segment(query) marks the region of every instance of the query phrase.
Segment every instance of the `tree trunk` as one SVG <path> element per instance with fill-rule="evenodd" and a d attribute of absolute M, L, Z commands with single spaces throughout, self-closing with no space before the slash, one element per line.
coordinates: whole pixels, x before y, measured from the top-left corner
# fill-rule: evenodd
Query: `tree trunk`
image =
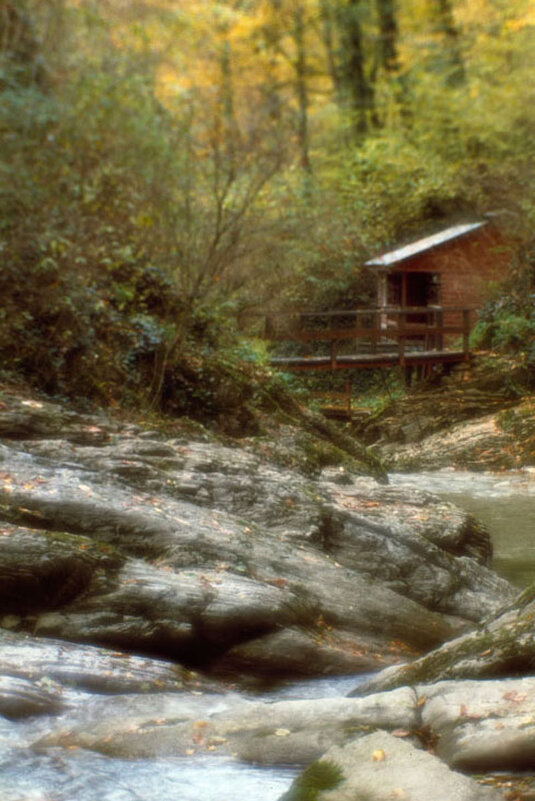
<path fill-rule="evenodd" d="M 379 45 L 379 61 L 381 66 L 385 71 L 390 73 L 395 72 L 399 69 L 399 62 L 397 49 L 398 27 L 395 15 L 394 6 L 394 0 L 376 0 L 380 36 Z"/>
<path fill-rule="evenodd" d="M 305 38 L 305 28 L 304 9 L 302 3 L 298 2 L 295 9 L 294 18 L 293 36 L 296 49 L 295 68 L 295 83 L 298 106 L 298 139 L 300 154 L 300 162 L 303 169 L 306 173 L 311 173 L 311 167 L 309 149 L 308 111 L 309 103 L 307 83 L 307 64 Z"/>
<path fill-rule="evenodd" d="M 455 22 L 453 6 L 452 0 L 432 0 L 433 17 L 435 24 L 436 31 L 442 36 L 445 47 L 445 54 L 446 68 L 448 73 L 446 81 L 448 85 L 453 86 L 459 85 L 465 82 L 466 78 L 466 72 L 460 44 L 460 34 Z"/>
<path fill-rule="evenodd" d="M 34 29 L 33 20 L 25 2 L 5 2 L 0 4 L 0 51 L 10 64 L 16 68 L 16 77 L 18 84 L 36 84 L 42 89 L 47 89 L 47 77 L 45 65 L 42 56 L 39 40 Z M 0 89 L 3 82 L 0 78 Z"/>
<path fill-rule="evenodd" d="M 376 6 L 378 18 L 379 36 L 379 44 L 377 56 L 377 65 L 389 77 L 394 97 L 402 119 L 406 125 L 410 126 L 413 121 L 410 106 L 409 88 L 406 79 L 400 72 L 400 64 L 398 48 L 399 30 L 396 15 L 396 0 L 376 0 Z"/>
<path fill-rule="evenodd" d="M 354 125 L 357 136 L 362 137 L 367 133 L 370 127 L 376 123 L 375 113 L 374 90 L 365 73 L 365 57 L 362 34 L 359 17 L 360 7 L 360 0 L 348 0 L 347 4 L 340 17 L 341 31 L 345 45 L 345 76 L 355 120 Z"/>
<path fill-rule="evenodd" d="M 234 101 L 234 90 L 232 66 L 232 51 L 230 42 L 226 38 L 221 45 L 220 56 L 220 104 L 222 147 L 225 160 L 225 166 L 223 170 L 227 178 L 233 179 L 236 168 L 236 149 L 240 136 L 239 129 L 235 114 Z"/>
<path fill-rule="evenodd" d="M 323 44 L 325 49 L 327 66 L 332 83 L 336 102 L 340 107 L 343 103 L 342 78 L 339 60 L 338 46 L 336 33 L 336 12 L 333 7 L 332 0 L 320 0 L 321 26 L 321 33 Z"/>

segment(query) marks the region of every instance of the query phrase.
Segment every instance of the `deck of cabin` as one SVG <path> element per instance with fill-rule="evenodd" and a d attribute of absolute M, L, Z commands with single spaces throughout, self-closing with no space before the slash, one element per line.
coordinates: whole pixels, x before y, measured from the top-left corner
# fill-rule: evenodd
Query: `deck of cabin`
<path fill-rule="evenodd" d="M 272 315 L 266 319 L 265 336 L 268 341 L 300 343 L 304 352 L 300 354 L 272 356 L 271 363 L 274 367 L 297 371 L 384 368 L 399 367 L 406 368 L 448 365 L 470 361 L 469 338 L 473 308 L 426 306 L 422 307 L 401 307 L 330 311 L 319 313 L 304 313 Z"/>

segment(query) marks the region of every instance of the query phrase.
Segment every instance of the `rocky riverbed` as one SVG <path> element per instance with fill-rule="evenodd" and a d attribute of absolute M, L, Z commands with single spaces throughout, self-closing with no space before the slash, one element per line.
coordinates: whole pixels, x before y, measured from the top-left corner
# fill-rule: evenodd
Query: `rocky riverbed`
<path fill-rule="evenodd" d="M 416 490 L 394 489 L 361 479 L 353 481 L 334 469 L 315 480 L 271 463 L 249 449 L 202 442 L 158 438 L 136 428 L 124 430 L 35 401 L 14 401 L 0 420 L 4 440 L 0 446 L 0 574 L 4 629 L 156 655 L 218 676 L 282 676 L 367 671 L 429 649 L 459 633 L 513 597 L 514 589 L 486 567 L 491 552 L 488 536 L 473 518 L 446 502 Z"/>
<path fill-rule="evenodd" d="M 383 409 L 373 414 L 365 414 L 356 421 L 355 426 L 359 437 L 370 445 L 391 471 L 435 470 L 446 467 L 456 467 L 475 471 L 512 469 L 535 465 L 535 404 L 533 396 L 522 394 L 513 368 L 509 374 L 503 365 L 494 365 L 482 356 L 475 361 L 471 377 L 461 381 L 458 376 L 443 380 L 441 384 L 416 387 L 400 400 L 393 400 Z"/>
<path fill-rule="evenodd" d="M 422 778 L 443 784 L 448 801 L 502 797 L 451 770 L 489 770 L 489 758 L 459 763 L 456 746 L 436 750 L 453 725 L 451 716 L 432 712 L 438 702 L 463 710 L 458 721 L 496 720 L 498 706 L 508 733 L 526 734 L 519 751 L 525 758 L 500 762 L 500 769 L 524 767 L 532 757 L 528 711 L 535 690 L 524 675 L 532 670 L 530 605 L 522 601 L 523 648 L 513 681 L 525 683 L 491 690 L 495 699 L 484 714 L 466 705 L 487 690 L 458 681 L 428 684 L 444 677 L 467 678 L 465 673 L 416 673 L 390 687 L 377 681 L 362 698 L 267 702 L 244 697 L 242 691 L 300 677 L 366 673 L 415 660 L 447 642 L 475 642 L 472 659 L 477 661 L 481 623 L 516 613 L 516 588 L 488 568 L 492 548 L 486 531 L 473 517 L 435 496 L 415 489 L 385 486 L 337 465 L 310 475 L 275 464 L 261 443 L 217 442 L 202 436 L 166 435 L 135 425 L 77 413 L 62 405 L 5 394 L 0 407 L 0 593 L 0 708 L 12 743 L 15 728 L 35 720 L 18 753 L 23 766 L 29 753 L 49 756 L 78 749 L 117 759 L 231 758 L 253 763 L 306 765 L 317 760 L 335 768 L 336 786 L 303 788 L 310 776 L 297 780 L 291 798 L 431 799 L 402 781 L 396 765 L 412 760 Z M 491 672 L 468 673 L 472 682 L 511 674 L 511 665 L 495 658 Z M 357 778 L 347 767 L 363 761 L 368 772 Z M 526 706 L 510 708 L 499 701 L 509 695 Z M 12 774 L 18 755 L 10 749 L 7 766 Z M 5 799 L 22 801 L 11 784 Z"/>

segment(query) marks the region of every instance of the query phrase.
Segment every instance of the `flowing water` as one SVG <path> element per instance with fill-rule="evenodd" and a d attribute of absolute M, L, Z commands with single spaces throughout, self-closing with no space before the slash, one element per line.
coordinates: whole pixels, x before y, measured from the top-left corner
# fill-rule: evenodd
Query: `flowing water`
<path fill-rule="evenodd" d="M 123 760 L 105 757 L 85 750 L 69 753 L 58 750 L 45 755 L 25 755 L 13 770 L 2 766 L 0 785 L 2 801 L 226 801 L 277 801 L 288 788 L 297 770 L 292 768 L 272 770 L 241 765 L 228 759 L 201 757 L 194 761 L 180 758 Z"/>
<path fill-rule="evenodd" d="M 521 471 L 509 471 L 502 473 L 477 473 L 450 469 L 412 474 L 395 474 L 389 477 L 393 486 L 409 485 L 436 493 L 475 515 L 487 528 L 491 536 L 494 548 L 493 568 L 520 588 L 535 582 L 535 470 L 529 468 Z"/>
<path fill-rule="evenodd" d="M 277 801 L 288 788 L 299 768 L 263 768 L 236 763 L 229 759 L 209 757 L 142 759 L 130 760 L 108 757 L 80 749 L 50 748 L 43 752 L 37 752 L 28 747 L 50 724 L 45 718 L 16 723 L 0 719 L 0 801 L 139 801 Z M 520 587 L 535 581 L 535 471 L 523 471 L 500 474 L 473 473 L 449 470 L 391 476 L 393 486 L 406 484 L 437 493 L 473 513 L 487 525 L 494 542 L 494 568 Z M 263 700 L 294 699 L 345 695 L 365 676 L 326 679 L 289 684 L 271 693 L 258 696 Z"/>
<path fill-rule="evenodd" d="M 297 766 L 258 767 L 239 763 L 228 758 L 204 756 L 151 759 L 123 759 L 105 756 L 82 749 L 47 748 L 44 752 L 35 751 L 29 746 L 59 721 L 44 718 L 14 723 L 0 717 L 0 801 L 164 801 L 277 801 L 285 793 L 300 770 Z M 272 692 L 249 697 L 265 701 L 329 697 L 344 695 L 367 677 L 361 674 L 357 676 L 332 677 L 288 684 Z M 72 702 L 87 703 L 89 694 L 73 693 Z"/>

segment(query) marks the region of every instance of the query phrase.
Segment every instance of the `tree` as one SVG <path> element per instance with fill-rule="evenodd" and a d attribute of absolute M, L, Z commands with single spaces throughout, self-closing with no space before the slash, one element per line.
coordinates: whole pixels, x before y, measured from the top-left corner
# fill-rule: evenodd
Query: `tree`
<path fill-rule="evenodd" d="M 451 86 L 455 86 L 465 82 L 466 74 L 464 62 L 461 50 L 461 36 L 455 21 L 452 0 L 431 0 L 431 13 L 434 27 L 442 40 L 444 67 L 446 74 L 446 82 Z"/>
<path fill-rule="evenodd" d="M 379 62 L 383 70 L 388 73 L 397 73 L 400 67 L 397 41 L 399 34 L 399 29 L 395 13 L 394 0 L 376 0 L 379 32 Z"/>
<path fill-rule="evenodd" d="M 361 22 L 361 16 L 364 10 L 362 0 L 346 0 L 346 4 L 341 10 L 339 16 L 340 32 L 343 45 L 343 72 L 345 79 L 346 89 L 351 100 L 355 131 L 358 137 L 364 136 L 376 122 L 374 88 L 366 73 L 366 57 Z"/>

